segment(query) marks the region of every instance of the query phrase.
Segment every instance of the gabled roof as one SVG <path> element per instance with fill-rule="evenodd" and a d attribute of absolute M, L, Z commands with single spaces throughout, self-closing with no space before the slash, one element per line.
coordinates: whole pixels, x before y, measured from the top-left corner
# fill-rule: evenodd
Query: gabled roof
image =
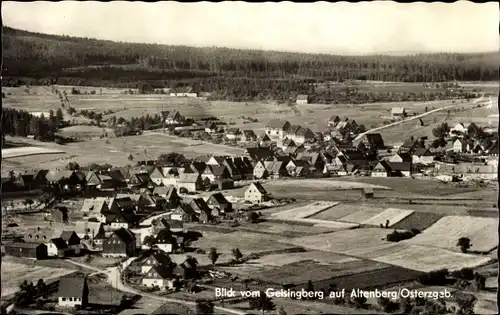
<path fill-rule="evenodd" d="M 175 119 L 179 116 L 182 116 L 179 111 L 175 110 L 169 112 L 167 118 L 165 119 Z"/>
<path fill-rule="evenodd" d="M 102 222 L 79 221 L 77 221 L 74 229 L 77 234 L 87 234 L 86 230 L 88 229 L 90 234 L 94 231 L 96 234 L 104 230 Z"/>
<path fill-rule="evenodd" d="M 248 138 L 252 138 L 256 137 L 256 135 L 254 131 L 252 130 L 243 130 L 243 132 L 244 136 Z"/>
<path fill-rule="evenodd" d="M 332 115 L 329 120 L 331 122 L 339 122 L 340 120 L 339 116 L 335 115 Z"/>
<path fill-rule="evenodd" d="M 395 172 L 400 171 L 410 171 L 411 169 L 411 162 L 387 162 L 392 172 L 393 171 Z"/>
<path fill-rule="evenodd" d="M 122 228 L 119 229 L 114 231 L 113 234 L 116 235 L 119 239 L 125 243 L 130 243 L 134 242 L 135 244 L 135 235 L 130 231 L 126 229 Z"/>
<path fill-rule="evenodd" d="M 296 135 L 299 136 L 305 136 L 309 134 L 315 135 L 314 134 L 309 128 L 305 128 L 301 127 L 297 130 Z"/>
<path fill-rule="evenodd" d="M 274 156 L 274 152 L 270 149 L 266 148 L 246 148 L 247 152 L 251 159 L 255 161 L 261 160 L 265 160 Z"/>
<path fill-rule="evenodd" d="M 59 235 L 59 237 L 63 239 L 64 241 L 68 242 L 73 235 L 73 233 L 77 234 L 73 231 L 63 230 L 65 231 L 62 231 Z"/>
<path fill-rule="evenodd" d="M 85 198 L 81 209 L 82 212 L 96 212 L 100 213 L 103 209 L 107 208 L 106 198 L 94 198 L 96 199 L 91 198 L 87 198 L 86 200 Z"/>
<path fill-rule="evenodd" d="M 203 198 L 194 198 L 190 203 L 191 208 L 195 210 L 195 211 L 198 210 L 202 212 L 210 212 L 210 209 L 207 204 Z"/>
<path fill-rule="evenodd" d="M 195 183 L 201 179 L 199 178 L 201 178 L 199 173 L 183 173 L 179 175 L 179 179 L 178 182 L 183 183 Z"/>
<path fill-rule="evenodd" d="M 163 195 L 165 196 L 166 200 L 168 200 L 176 193 L 176 189 L 174 185 L 169 185 L 165 186 L 158 186 L 154 188 L 153 192 L 154 194 Z"/>
<path fill-rule="evenodd" d="M 241 132 L 239 128 L 230 128 L 228 129 L 227 129 L 226 133 L 229 134 L 240 134 Z"/>
<path fill-rule="evenodd" d="M 203 173 L 207 166 L 205 162 L 197 161 L 190 164 L 191 169 L 195 172 L 202 173 Z"/>
<path fill-rule="evenodd" d="M 55 238 L 51 239 L 52 243 L 56 246 L 56 248 L 60 250 L 69 248 L 65 240 L 59 237 L 60 238 Z"/>
<path fill-rule="evenodd" d="M 149 276 L 150 276 L 154 273 L 158 274 L 157 275 L 152 277 L 157 277 L 161 279 L 170 279 L 174 277 L 172 265 L 156 265 L 158 266 L 153 266 L 144 277 Z"/>
<path fill-rule="evenodd" d="M 286 138 L 282 143 L 283 146 L 290 147 L 295 147 L 296 145 L 296 144 L 292 139 Z"/>
<path fill-rule="evenodd" d="M 361 151 L 357 150 L 342 150 L 342 155 L 348 160 L 361 160 L 366 159 L 364 155 Z"/>
<path fill-rule="evenodd" d="M 222 165 L 211 165 L 210 167 L 213 175 L 217 176 L 221 176 L 224 175 L 225 171 L 228 175 L 229 173 L 226 166 Z"/>
<path fill-rule="evenodd" d="M 299 94 L 299 96 L 298 94 L 296 100 L 308 100 L 308 95 L 303 94 Z"/>
<path fill-rule="evenodd" d="M 163 173 L 163 170 L 161 168 L 155 167 L 151 173 L 150 172 L 150 177 L 151 179 L 156 178 L 163 178 L 165 177 Z"/>
<path fill-rule="evenodd" d="M 224 195 L 223 194 L 219 192 L 220 193 L 215 193 L 211 195 L 209 199 L 211 199 L 215 200 L 218 204 L 227 204 L 228 202 Z"/>
<path fill-rule="evenodd" d="M 433 154 L 426 148 L 416 148 L 414 152 L 413 151 L 413 155 L 415 155 L 419 157 L 424 156 L 432 156 Z"/>
<path fill-rule="evenodd" d="M 380 133 L 371 133 L 365 135 L 367 140 L 371 147 L 375 147 L 377 149 L 383 149 L 385 146 L 383 139 Z"/>
<path fill-rule="evenodd" d="M 83 297 L 85 287 L 87 287 L 87 282 L 85 277 L 64 277 L 59 280 L 58 289 L 56 296 L 61 297 Z"/>
<path fill-rule="evenodd" d="M 192 215 L 194 214 L 194 210 L 193 209 L 189 204 L 185 203 L 180 203 L 176 210 L 178 210 L 184 212 L 185 214 Z"/>
<path fill-rule="evenodd" d="M 265 189 L 260 182 L 252 182 L 249 187 L 250 189 L 252 186 L 255 187 L 260 193 L 264 194 L 268 194 L 268 193 Z"/>
<path fill-rule="evenodd" d="M 27 242 L 13 242 L 11 243 L 5 244 L 5 246 L 21 248 L 29 248 L 33 249 L 38 247 L 39 246 L 47 246 L 41 243 Z"/>
<path fill-rule="evenodd" d="M 279 129 L 284 130 L 289 122 L 284 120 L 274 119 L 273 118 L 266 126 L 266 128 L 271 129 Z"/>
<path fill-rule="evenodd" d="M 63 179 L 68 179 L 73 175 L 74 171 L 65 170 L 63 171 L 50 170 L 46 175 L 47 180 L 50 182 L 57 182 Z"/>
<path fill-rule="evenodd" d="M 418 140 L 407 139 L 400 147 L 401 148 L 405 148 L 412 149 L 418 144 Z"/>
<path fill-rule="evenodd" d="M 296 125 L 291 125 L 287 130 L 286 132 L 287 134 L 296 135 L 298 131 L 301 127 L 302 126 Z"/>
<path fill-rule="evenodd" d="M 167 265 L 172 264 L 172 260 L 171 259 L 167 254 L 162 251 L 157 251 L 148 256 L 144 261 L 145 262 L 149 259 L 153 259 L 157 261 L 159 264 L 163 265 Z"/>

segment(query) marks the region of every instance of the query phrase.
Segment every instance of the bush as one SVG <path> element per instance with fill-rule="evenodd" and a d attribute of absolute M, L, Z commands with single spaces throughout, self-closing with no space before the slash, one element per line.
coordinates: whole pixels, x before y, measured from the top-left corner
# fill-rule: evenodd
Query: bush
<path fill-rule="evenodd" d="M 449 271 L 446 269 L 439 269 L 441 270 L 432 271 L 426 274 L 424 274 L 418 277 L 417 281 L 424 285 L 444 285 L 446 284 L 447 276 L 449 275 Z"/>
<path fill-rule="evenodd" d="M 450 275 L 455 278 L 467 280 L 473 280 L 474 278 L 474 273 L 472 269 L 470 268 L 464 268 L 459 270 L 451 272 L 451 274 Z"/>
<path fill-rule="evenodd" d="M 417 229 L 412 229 L 409 231 L 401 232 L 395 231 L 391 233 L 386 236 L 386 240 L 392 242 L 398 242 L 404 240 L 409 239 L 420 233 L 421 232 Z"/>

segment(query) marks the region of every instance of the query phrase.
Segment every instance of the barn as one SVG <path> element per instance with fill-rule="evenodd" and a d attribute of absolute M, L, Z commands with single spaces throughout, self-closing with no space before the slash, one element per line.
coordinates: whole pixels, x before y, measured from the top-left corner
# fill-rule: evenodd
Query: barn
<path fill-rule="evenodd" d="M 11 256 L 31 258 L 40 259 L 44 259 L 48 257 L 48 249 L 45 244 L 37 243 L 33 243 L 15 242 L 13 243 L 5 244 L 4 246 L 5 254 Z"/>

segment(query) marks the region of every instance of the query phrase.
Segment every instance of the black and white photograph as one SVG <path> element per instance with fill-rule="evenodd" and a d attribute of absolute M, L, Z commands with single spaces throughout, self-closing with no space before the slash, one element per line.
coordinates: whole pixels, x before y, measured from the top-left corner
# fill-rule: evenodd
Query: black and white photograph
<path fill-rule="evenodd" d="M 500 10 L 497 2 L 476 3 L 462 0 L 453 3 L 345 2 L 192 2 L 2 1 L 1 128 L 1 314 L 130 315 L 257 315 L 370 314 L 449 315 L 498 314 L 498 254 L 499 232 L 498 187 L 498 151 L 500 38 L 499 33 Z"/>

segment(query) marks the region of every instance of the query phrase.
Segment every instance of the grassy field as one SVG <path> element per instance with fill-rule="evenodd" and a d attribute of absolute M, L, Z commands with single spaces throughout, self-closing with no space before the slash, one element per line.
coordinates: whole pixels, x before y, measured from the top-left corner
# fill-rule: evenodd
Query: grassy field
<path fill-rule="evenodd" d="M 368 206 L 362 206 L 360 210 L 346 216 L 340 218 L 339 220 L 349 222 L 353 222 L 361 224 L 369 219 L 382 213 L 385 211 L 383 208 L 372 208 Z"/>
<path fill-rule="evenodd" d="M 472 268 L 488 263 L 492 260 L 490 257 L 484 256 L 480 256 L 458 253 L 440 248 L 426 246 L 412 245 L 391 254 L 389 254 L 373 258 L 375 260 L 381 262 L 388 263 L 406 268 L 426 272 L 446 268 L 450 270 L 456 270 L 467 267 Z"/>
<path fill-rule="evenodd" d="M 8 158 L 12 158 L 26 156 L 44 155 L 51 154 L 58 154 L 65 153 L 64 151 L 51 149 L 40 147 L 17 147 L 19 148 L 14 148 L 2 149 L 2 157 L 3 159 Z"/>
<path fill-rule="evenodd" d="M 425 230 L 427 228 L 443 217 L 442 214 L 427 212 L 420 212 L 416 211 L 411 214 L 402 220 L 393 225 L 392 228 L 397 229 L 404 229 L 408 230 L 413 229 L 417 229 L 421 231 Z"/>
<path fill-rule="evenodd" d="M 44 279 L 44 281 L 57 278 L 76 272 L 76 269 L 58 268 L 53 268 L 45 266 L 40 266 L 36 264 L 28 264 L 19 262 L 14 258 L 5 255 L 2 259 L 1 273 L 2 283 L 2 287 L 1 292 L 2 296 L 6 296 L 15 293 L 19 287 L 19 284 L 25 280 L 35 282 L 39 279 Z"/>
<path fill-rule="evenodd" d="M 65 154 L 46 156 L 28 156 L 5 159 L 2 159 L 2 165 L 5 170 L 25 168 L 29 169 L 38 167 L 51 169 L 56 168 L 64 168 L 70 160 L 77 162 L 81 165 L 87 165 L 93 163 L 103 164 L 110 163 L 114 166 L 127 165 L 132 165 L 138 160 L 143 160 L 156 159 L 160 154 L 172 152 L 177 152 L 192 158 L 202 155 L 215 153 L 223 155 L 243 155 L 244 149 L 215 144 L 205 143 L 201 141 L 189 140 L 158 133 L 159 134 L 145 134 L 137 136 L 124 137 L 120 138 L 96 139 L 63 145 L 59 145 L 54 143 L 44 143 L 42 148 L 48 148 L 65 152 Z M 14 140 L 31 145 L 40 146 L 41 144 L 34 140 L 17 138 Z M 128 158 L 129 154 L 134 158 L 131 162 Z"/>
<path fill-rule="evenodd" d="M 280 254 L 273 254 L 264 256 L 256 260 L 250 261 L 253 263 L 260 264 L 264 266 L 282 266 L 303 261 L 312 261 L 324 265 L 346 263 L 355 261 L 359 261 L 359 259 L 339 254 L 332 253 L 321 251 L 307 251 L 305 252 L 292 253 Z"/>
<path fill-rule="evenodd" d="M 269 269 L 259 274 L 254 275 L 254 278 L 266 283 L 271 283 L 277 285 L 294 283 L 293 284 L 298 285 L 307 283 L 310 280 L 314 282 L 330 279 L 343 276 L 350 275 L 376 270 L 389 268 L 389 265 L 379 263 L 368 260 L 359 260 L 342 263 L 321 264 L 311 261 L 303 261 L 292 263 Z"/>
<path fill-rule="evenodd" d="M 313 216 L 316 214 L 335 206 L 336 204 L 332 202 L 324 202 L 318 201 L 304 206 L 291 209 L 276 213 L 272 214 L 277 218 L 285 218 L 289 219 L 298 218 L 298 219 L 303 218 L 308 218 Z"/>
<path fill-rule="evenodd" d="M 405 242 L 413 244 L 425 245 L 439 247 L 454 250 L 459 250 L 456 245 L 457 241 L 460 237 L 468 237 L 472 244 L 471 251 L 488 252 L 498 247 L 498 219 L 492 218 L 485 218 L 466 216 L 448 216 L 444 217 L 428 228 L 422 233 Z"/>
<path fill-rule="evenodd" d="M 409 210 L 392 208 L 388 208 L 381 213 L 374 216 L 367 220 L 362 222 L 362 224 L 367 225 L 374 225 L 378 226 L 387 222 L 389 222 L 388 226 L 391 227 L 398 222 L 399 222 L 414 212 L 413 210 Z"/>

